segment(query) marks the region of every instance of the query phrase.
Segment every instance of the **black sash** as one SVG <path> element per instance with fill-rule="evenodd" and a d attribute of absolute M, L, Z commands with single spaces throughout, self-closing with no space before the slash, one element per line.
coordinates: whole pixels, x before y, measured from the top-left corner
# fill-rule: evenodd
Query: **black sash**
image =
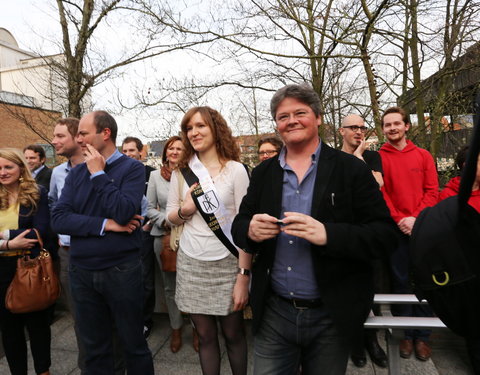
<path fill-rule="evenodd" d="M 204 191 L 199 183 L 196 188 L 192 192 L 192 197 L 197 209 L 200 213 L 208 226 L 227 249 L 238 259 L 239 255 L 237 248 L 230 241 L 225 235 L 221 228 L 215 215 L 213 214 L 208 214 L 204 213 L 202 209 L 198 200 L 198 197 L 204 195 Z M 187 183 L 190 187 L 194 184 L 199 182 L 198 178 L 192 170 L 188 166 L 180 170 Z"/>

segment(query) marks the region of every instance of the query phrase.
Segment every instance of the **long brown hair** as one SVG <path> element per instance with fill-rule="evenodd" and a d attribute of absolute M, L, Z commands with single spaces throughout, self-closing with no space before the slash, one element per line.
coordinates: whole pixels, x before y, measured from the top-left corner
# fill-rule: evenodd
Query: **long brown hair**
<path fill-rule="evenodd" d="M 224 165 L 228 160 L 239 161 L 240 159 L 240 150 L 238 145 L 233 138 L 231 130 L 228 126 L 227 122 L 219 112 L 207 106 L 201 107 L 194 107 L 187 111 L 181 122 L 181 135 L 185 148 L 185 150 L 179 163 L 180 168 L 188 165 L 189 160 L 191 159 L 195 152 L 187 137 L 187 125 L 195 114 L 199 113 L 204 121 L 211 129 L 215 143 L 216 150 L 221 164 Z"/>
<path fill-rule="evenodd" d="M 17 201 L 20 205 L 32 208 L 28 215 L 29 215 L 36 211 L 40 197 L 40 193 L 39 188 L 31 174 L 24 157 L 19 150 L 12 148 L 0 148 L 0 157 L 14 163 L 20 167 L 19 190 Z M 5 210 L 10 207 L 8 190 L 0 183 L 0 210 Z"/>

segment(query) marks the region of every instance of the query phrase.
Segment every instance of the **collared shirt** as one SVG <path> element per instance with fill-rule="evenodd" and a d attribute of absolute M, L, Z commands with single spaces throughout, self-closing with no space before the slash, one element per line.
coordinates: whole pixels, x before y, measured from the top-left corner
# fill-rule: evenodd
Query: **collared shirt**
<path fill-rule="evenodd" d="M 50 211 L 51 211 L 60 197 L 62 190 L 64 186 L 66 177 L 72 168 L 70 161 L 68 161 L 61 164 L 53 169 L 51 178 L 50 183 L 50 187 L 48 195 Z M 70 246 L 70 236 L 61 234 L 58 234 L 59 242 L 61 246 Z"/>
<path fill-rule="evenodd" d="M 306 240 L 280 232 L 277 238 L 275 261 L 272 270 L 272 288 L 275 293 L 285 298 L 315 299 L 320 297 L 320 293 L 315 276 L 311 254 L 311 244 Z M 284 217 L 284 212 L 297 212 L 310 215 L 314 188 L 318 165 L 317 164 L 320 155 L 321 147 L 321 142 L 311 157 L 312 161 L 300 184 L 292 168 L 286 162 L 286 148 L 282 148 L 278 160 L 283 170 L 282 206 L 280 219 Z"/>
<path fill-rule="evenodd" d="M 45 168 L 45 165 L 43 165 L 38 168 L 32 171 L 31 170 L 32 177 L 36 178 L 36 177 L 41 170 Z"/>

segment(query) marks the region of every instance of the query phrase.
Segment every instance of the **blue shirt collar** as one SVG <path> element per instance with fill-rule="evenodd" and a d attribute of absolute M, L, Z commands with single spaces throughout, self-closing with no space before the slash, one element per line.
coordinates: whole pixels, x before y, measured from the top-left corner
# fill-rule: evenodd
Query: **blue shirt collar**
<path fill-rule="evenodd" d="M 124 155 L 117 150 L 119 149 L 116 149 L 115 152 L 106 159 L 106 164 L 110 164 L 117 160 Z"/>
<path fill-rule="evenodd" d="M 286 163 L 286 151 L 287 153 L 286 147 L 282 147 L 281 151 L 280 152 L 278 160 L 282 169 L 285 169 Z M 315 150 L 315 152 L 311 155 L 312 161 L 312 163 L 316 163 L 316 162 L 319 158 L 321 150 L 321 147 L 322 143 L 320 139 L 319 140 L 319 144 Z"/>

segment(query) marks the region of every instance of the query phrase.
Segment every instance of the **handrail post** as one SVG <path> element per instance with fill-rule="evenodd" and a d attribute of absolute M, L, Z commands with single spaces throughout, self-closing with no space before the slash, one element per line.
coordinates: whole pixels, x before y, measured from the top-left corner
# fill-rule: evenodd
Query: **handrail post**
<path fill-rule="evenodd" d="M 388 371 L 389 375 L 400 375 L 400 366 L 399 345 L 400 341 L 404 336 L 404 331 L 396 329 L 387 329 L 386 332 L 387 347 L 388 359 Z"/>

